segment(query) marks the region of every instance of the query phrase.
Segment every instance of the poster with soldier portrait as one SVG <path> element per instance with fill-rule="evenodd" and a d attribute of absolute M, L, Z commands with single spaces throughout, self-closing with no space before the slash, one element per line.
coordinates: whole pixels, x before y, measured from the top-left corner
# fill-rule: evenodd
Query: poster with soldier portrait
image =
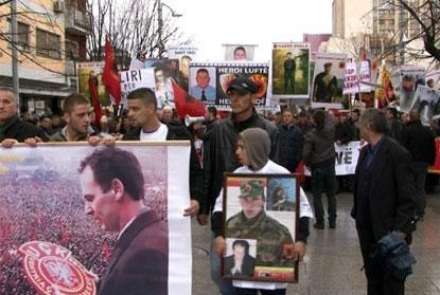
<path fill-rule="evenodd" d="M 34 148 L 22 145 L 9 149 L 0 149 L 0 294 L 58 294 L 63 295 L 132 294 L 139 290 L 158 295 L 191 295 L 191 250 L 190 219 L 183 216 L 183 210 L 189 206 L 189 143 L 130 143 L 118 144 L 112 147 L 92 147 L 84 143 L 68 144 L 42 144 Z"/>
<path fill-rule="evenodd" d="M 275 98 L 282 98 L 286 99 L 293 98 L 309 98 L 310 64 L 310 44 L 306 43 L 273 43 L 272 60 L 272 96 Z"/>
<path fill-rule="evenodd" d="M 223 261 L 223 277 L 228 278 L 250 281 L 281 282 L 298 282 L 298 262 L 294 257 L 294 245 L 299 208 L 299 187 L 296 177 L 292 175 L 284 175 L 226 174 L 224 188 L 224 236 L 226 240 L 226 251 Z"/>
<path fill-rule="evenodd" d="M 256 108 L 263 108 L 269 105 L 267 98 L 267 94 L 269 74 L 269 65 L 266 63 L 233 62 L 229 63 L 191 63 L 190 67 L 189 92 L 190 95 L 208 105 L 215 105 L 219 110 L 230 111 L 230 102 L 229 95 L 227 91 L 231 82 L 239 76 L 248 76 L 256 85 L 258 90 L 256 94 L 257 98 Z"/>
<path fill-rule="evenodd" d="M 347 57 L 345 54 L 337 54 L 317 53 L 315 57 L 314 76 L 312 86 L 312 107 L 317 108 L 334 108 L 338 109 L 343 107 L 346 102 L 346 99 L 343 94 L 345 69 Z"/>

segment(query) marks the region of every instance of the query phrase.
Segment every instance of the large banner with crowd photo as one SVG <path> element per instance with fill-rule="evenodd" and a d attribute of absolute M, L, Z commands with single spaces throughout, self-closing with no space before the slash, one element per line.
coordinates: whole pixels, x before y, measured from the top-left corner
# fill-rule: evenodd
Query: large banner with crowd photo
<path fill-rule="evenodd" d="M 354 175 L 356 168 L 359 155 L 361 147 L 360 141 L 354 141 L 344 145 L 339 145 L 335 144 L 336 155 L 335 164 L 335 171 L 337 176 Z M 310 171 L 306 169 L 305 173 L 306 177 L 311 175 Z"/>
<path fill-rule="evenodd" d="M 208 105 L 213 105 L 217 106 L 219 110 L 230 110 L 230 99 L 227 90 L 231 82 L 237 77 L 241 75 L 248 76 L 258 87 L 258 94 L 257 92 L 258 101 L 256 107 L 261 108 L 269 105 L 267 98 L 267 93 L 269 74 L 269 65 L 266 63 L 256 63 L 234 62 L 232 63 L 191 63 L 190 67 L 189 92 L 190 95 Z"/>
<path fill-rule="evenodd" d="M 172 142 L 151 144 L 119 144 L 115 147 L 101 147 L 95 148 L 85 144 L 47 144 L 34 148 L 23 146 L 0 150 L 0 294 L 97 294 L 96 279 L 101 278 L 100 286 L 110 286 L 118 294 L 141 288 L 149 295 L 152 289 L 155 294 L 172 295 L 191 295 L 192 268 L 190 219 L 183 217 L 184 208 L 189 207 L 189 143 Z M 120 229 L 123 218 L 132 215 L 136 216 L 125 229 Z M 130 213 L 136 204 L 139 215 Z M 130 269 L 136 274 L 128 280 Z"/>
<path fill-rule="evenodd" d="M 272 96 L 277 99 L 309 98 L 310 65 L 311 55 L 310 44 L 306 43 L 298 43 L 290 42 L 288 43 L 274 43 L 272 53 Z"/>
<path fill-rule="evenodd" d="M 339 54 L 317 53 L 315 57 L 314 76 L 312 85 L 312 107 L 317 108 L 321 107 L 341 109 L 346 102 L 343 94 L 345 67 L 347 56 L 344 54 Z"/>

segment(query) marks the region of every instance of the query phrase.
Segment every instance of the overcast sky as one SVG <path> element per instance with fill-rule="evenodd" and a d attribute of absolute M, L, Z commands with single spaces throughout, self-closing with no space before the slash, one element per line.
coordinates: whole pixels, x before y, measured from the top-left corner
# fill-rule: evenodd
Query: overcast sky
<path fill-rule="evenodd" d="M 270 60 L 272 42 L 301 41 L 303 33 L 331 33 L 332 27 L 332 0 L 224 0 L 161 0 L 165 3 L 173 7 L 176 12 L 184 15 L 176 20 L 178 25 L 184 33 L 194 41 L 194 45 L 199 48 L 199 60 L 219 61 L 223 59 L 224 55 L 222 44 L 229 43 L 235 43 L 258 44 L 259 46 L 256 51 L 255 61 L 266 61 Z"/>

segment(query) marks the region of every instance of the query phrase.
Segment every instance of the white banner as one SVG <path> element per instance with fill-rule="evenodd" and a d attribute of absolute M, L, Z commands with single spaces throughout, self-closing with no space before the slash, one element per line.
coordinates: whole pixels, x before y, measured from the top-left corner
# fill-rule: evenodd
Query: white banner
<path fill-rule="evenodd" d="M 128 94 L 133 91 L 140 88 L 146 88 L 155 89 L 156 85 L 155 81 L 154 68 L 148 68 L 146 69 L 142 69 L 126 71 L 120 72 L 121 82 L 121 89 L 122 93 L 123 101 L 125 101 Z"/>
<path fill-rule="evenodd" d="M 192 278 L 191 226 L 190 218 L 183 216 L 184 209 L 189 207 L 189 163 L 190 149 L 189 142 L 176 143 L 134 144 L 119 144 L 115 147 L 93 147 L 83 144 L 42 145 L 36 148 L 18 146 L 11 149 L 0 149 L 0 294 L 33 294 L 38 290 L 45 290 L 46 294 L 95 294 L 94 280 L 85 282 L 83 272 L 88 272 L 87 276 L 96 275 L 101 280 L 99 294 L 128 294 L 132 290 L 143 290 L 147 293 L 159 295 L 190 295 Z M 40 258 L 31 253 L 21 264 L 20 255 L 26 254 L 24 247 L 42 247 Z M 48 251 L 46 244 L 50 242 L 54 251 Z M 65 249 L 61 254 L 57 249 L 57 245 Z"/>
<path fill-rule="evenodd" d="M 357 74 L 357 64 L 354 62 L 349 62 L 348 64 L 347 62 L 345 69 L 344 86 L 343 93 L 344 95 L 349 94 L 355 94 L 359 92 L 359 78 Z"/>
<path fill-rule="evenodd" d="M 337 176 L 354 175 L 358 160 L 361 147 L 360 141 L 354 141 L 344 145 L 339 145 L 335 144 L 336 155 L 335 164 L 335 171 Z M 305 175 L 310 176 L 311 174 L 309 170 L 305 167 Z"/>
<path fill-rule="evenodd" d="M 365 60 L 360 63 L 359 75 L 360 85 L 360 92 L 363 93 L 368 93 L 375 90 L 375 88 L 369 85 L 372 83 L 371 64 L 370 60 Z"/>

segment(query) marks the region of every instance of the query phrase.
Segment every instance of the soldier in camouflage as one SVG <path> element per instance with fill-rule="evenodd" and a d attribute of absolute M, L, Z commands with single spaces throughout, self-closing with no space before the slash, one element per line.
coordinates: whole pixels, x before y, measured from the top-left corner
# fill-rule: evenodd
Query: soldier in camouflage
<path fill-rule="evenodd" d="M 241 183 L 240 188 L 240 194 L 239 198 L 242 211 L 230 218 L 226 223 L 226 231 L 225 236 L 229 238 L 250 239 L 257 240 L 257 249 L 256 266 L 275 266 L 290 267 L 294 265 L 294 260 L 288 254 L 288 250 L 294 243 L 289 230 L 283 225 L 274 219 L 265 214 L 264 207 L 265 200 L 264 193 L 264 183 L 258 180 L 246 180 Z"/>

